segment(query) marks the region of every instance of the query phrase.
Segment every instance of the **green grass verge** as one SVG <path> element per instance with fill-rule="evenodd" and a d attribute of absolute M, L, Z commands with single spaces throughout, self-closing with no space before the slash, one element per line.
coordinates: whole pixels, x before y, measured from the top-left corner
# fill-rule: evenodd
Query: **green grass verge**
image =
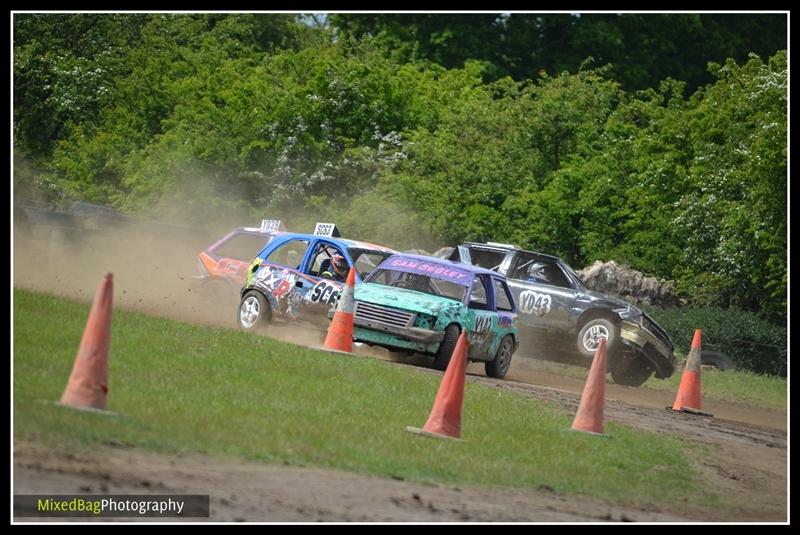
<path fill-rule="evenodd" d="M 191 325 L 119 310 L 113 313 L 108 409 L 119 414 L 114 416 L 71 410 L 54 404 L 66 384 L 88 312 L 88 305 L 21 290 L 14 290 L 14 432 L 17 439 L 36 440 L 55 445 L 123 444 L 168 453 L 206 453 L 252 460 L 334 468 L 424 482 L 550 489 L 642 504 L 686 503 L 718 505 L 724 500 L 710 492 L 688 461 L 704 449 L 661 434 L 648 433 L 607 422 L 608 439 L 567 431 L 574 415 L 532 398 L 474 384 L 466 385 L 461 442 L 431 439 L 405 433 L 406 425 L 423 426 L 441 377 L 371 359 L 327 353 L 240 332 Z"/>

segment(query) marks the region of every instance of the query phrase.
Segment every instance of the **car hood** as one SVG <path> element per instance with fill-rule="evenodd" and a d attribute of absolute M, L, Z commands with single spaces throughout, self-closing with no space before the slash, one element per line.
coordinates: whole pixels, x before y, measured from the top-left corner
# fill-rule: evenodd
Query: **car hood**
<path fill-rule="evenodd" d="M 392 287 L 380 284 L 368 283 L 363 283 L 356 286 L 354 296 L 355 300 L 416 312 L 437 315 L 444 309 L 451 308 L 464 307 L 463 303 L 450 299 L 411 290 Z"/>
<path fill-rule="evenodd" d="M 642 312 L 638 307 L 622 299 L 614 297 L 592 290 L 586 290 L 585 293 L 589 301 L 595 304 L 601 304 L 611 309 L 618 310 L 625 309 L 624 316 L 633 317 L 641 316 Z"/>

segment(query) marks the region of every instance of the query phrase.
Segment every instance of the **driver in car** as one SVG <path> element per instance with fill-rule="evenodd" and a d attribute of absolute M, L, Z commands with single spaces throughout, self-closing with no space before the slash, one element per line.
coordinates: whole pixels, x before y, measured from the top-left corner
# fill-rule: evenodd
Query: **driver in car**
<path fill-rule="evenodd" d="M 551 280 L 548 271 L 548 265 L 542 262 L 535 262 L 528 267 L 527 275 L 527 281 L 530 282 L 542 284 L 550 284 Z"/>
<path fill-rule="evenodd" d="M 331 279 L 337 282 L 345 282 L 349 271 L 349 266 L 345 258 L 339 254 L 333 254 L 331 258 L 330 266 L 323 272 L 319 275 L 323 278 Z"/>

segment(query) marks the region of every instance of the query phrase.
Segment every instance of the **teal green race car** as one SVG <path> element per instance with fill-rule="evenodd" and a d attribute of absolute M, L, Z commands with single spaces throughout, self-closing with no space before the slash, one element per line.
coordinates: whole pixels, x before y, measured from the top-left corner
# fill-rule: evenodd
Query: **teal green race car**
<path fill-rule="evenodd" d="M 355 290 L 354 323 L 354 340 L 371 345 L 381 346 L 394 351 L 414 352 L 432 356 L 434 367 L 440 370 L 446 369 L 460 334 L 466 333 L 469 344 L 469 360 L 485 362 L 486 375 L 503 379 L 510 367 L 512 355 L 519 345 L 516 323 L 517 312 L 513 296 L 503 275 L 489 270 L 436 258 L 399 253 L 386 259 Z"/>

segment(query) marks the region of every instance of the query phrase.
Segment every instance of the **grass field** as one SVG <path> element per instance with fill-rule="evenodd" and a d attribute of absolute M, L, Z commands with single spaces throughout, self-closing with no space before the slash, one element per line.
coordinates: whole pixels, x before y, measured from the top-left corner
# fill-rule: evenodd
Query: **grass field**
<path fill-rule="evenodd" d="M 422 426 L 428 416 L 441 376 L 373 360 L 323 352 L 231 330 L 201 327 L 119 310 L 114 311 L 110 357 L 109 407 L 114 416 L 73 410 L 56 405 L 70 372 L 90 306 L 27 291 L 15 290 L 13 311 L 14 437 L 57 445 L 121 444 L 168 453 L 206 453 L 252 460 L 341 469 L 424 482 L 552 489 L 561 493 L 576 493 L 634 503 L 692 503 L 709 506 L 723 503 L 725 498 L 709 493 L 687 459 L 701 455 L 704 447 L 660 434 L 652 434 L 607 422 L 608 439 L 567 431 L 574 415 L 535 399 L 474 384 L 467 384 L 462 418 L 462 443 L 415 436 L 403 431 L 407 425 Z"/>

